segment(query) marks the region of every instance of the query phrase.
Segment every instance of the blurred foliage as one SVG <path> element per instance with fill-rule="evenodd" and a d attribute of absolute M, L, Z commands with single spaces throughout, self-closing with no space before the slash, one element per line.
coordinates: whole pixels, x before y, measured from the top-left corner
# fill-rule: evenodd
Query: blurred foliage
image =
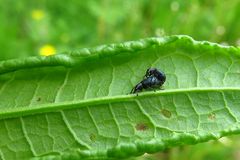
<path fill-rule="evenodd" d="M 218 0 L 194 0 L 190 2 L 186 1 L 178 0 L 173 1 L 169 0 L 133 0 L 129 1 L 117 0 L 89 0 L 85 1 L 77 0 L 70 0 L 66 2 L 55 0 L 37 0 L 33 1 L 23 0 L 0 0 L 0 45 L 1 47 L 0 60 L 27 56 L 38 55 L 42 47 L 49 45 L 55 46 L 58 53 L 68 49 L 94 46 L 100 44 L 110 43 L 137 39 L 146 37 L 179 34 L 187 34 L 198 40 L 207 40 L 215 42 L 233 45 L 238 45 L 240 42 L 240 4 L 239 0 L 222 1 Z"/>
<path fill-rule="evenodd" d="M 220 140 L 216 141 L 211 141 L 206 143 L 202 143 L 192 146 L 177 147 L 172 149 L 166 150 L 152 155 L 146 154 L 143 156 L 136 159 L 134 160 L 239 160 L 240 158 L 240 151 L 239 149 L 240 145 L 239 136 L 234 136 L 221 138 Z"/>
<path fill-rule="evenodd" d="M 42 54 L 41 51 L 47 48 L 53 51 L 62 52 L 69 49 L 94 46 L 100 44 L 119 42 L 154 36 L 160 36 L 178 34 L 187 34 L 198 40 L 206 40 L 229 45 L 240 45 L 240 0 L 234 0 L 225 1 L 215 0 L 192 0 L 192 2 L 179 0 L 171 1 L 173 0 L 113 0 L 88 0 L 84 1 L 78 0 L 61 1 L 57 0 L 36 0 L 32 1 L 24 0 L 0 0 L 0 48 L 1 46 L 0 60 L 37 55 Z M 172 160 L 186 160 L 191 159 L 198 160 L 202 159 L 207 160 L 211 160 L 240 159 L 240 141 L 237 136 L 232 138 L 225 138 L 225 142 L 218 141 L 200 144 L 192 146 L 179 147 L 152 155 L 147 155 L 137 158 L 139 160 L 153 160 L 157 159 Z"/>

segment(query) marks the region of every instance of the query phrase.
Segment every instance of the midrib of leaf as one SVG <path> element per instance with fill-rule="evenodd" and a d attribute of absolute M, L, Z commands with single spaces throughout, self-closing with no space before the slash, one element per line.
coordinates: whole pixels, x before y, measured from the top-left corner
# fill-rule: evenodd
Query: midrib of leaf
<path fill-rule="evenodd" d="M 159 96 L 168 95 L 172 95 L 181 93 L 182 94 L 208 92 L 215 92 L 236 91 L 240 91 L 240 88 L 222 87 L 213 87 L 209 88 L 196 88 L 178 89 L 174 89 L 164 90 L 152 92 L 147 92 L 139 93 L 138 95 L 134 94 L 125 95 L 113 96 L 109 96 L 105 97 L 88 99 L 84 100 L 72 101 L 49 104 L 38 105 L 33 107 L 24 107 L 26 106 L 15 108 L 11 108 L 3 109 L 0 113 L 0 120 L 2 119 L 11 118 L 15 118 L 21 116 L 25 116 L 37 114 L 42 113 L 53 112 L 78 108 L 84 107 L 92 105 L 107 104 L 107 103 L 122 102 L 131 101 L 137 99 Z"/>

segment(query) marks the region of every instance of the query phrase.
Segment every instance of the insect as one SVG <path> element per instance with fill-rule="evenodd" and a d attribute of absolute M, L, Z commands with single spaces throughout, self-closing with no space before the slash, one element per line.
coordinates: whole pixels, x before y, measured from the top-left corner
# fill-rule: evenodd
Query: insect
<path fill-rule="evenodd" d="M 163 84 L 165 82 L 166 78 L 165 74 L 164 73 L 164 72 L 157 70 L 159 69 L 154 68 L 151 68 L 147 69 L 145 76 L 146 78 L 152 76 L 153 75 L 154 76 L 161 81 L 163 81 Z"/>
<path fill-rule="evenodd" d="M 131 91 L 131 93 L 136 93 L 140 92 L 144 89 L 154 89 L 162 86 L 164 83 L 166 79 L 166 74 L 165 76 L 164 72 L 160 71 L 155 68 L 151 68 L 147 69 L 147 70 L 143 80 L 136 85 Z"/>

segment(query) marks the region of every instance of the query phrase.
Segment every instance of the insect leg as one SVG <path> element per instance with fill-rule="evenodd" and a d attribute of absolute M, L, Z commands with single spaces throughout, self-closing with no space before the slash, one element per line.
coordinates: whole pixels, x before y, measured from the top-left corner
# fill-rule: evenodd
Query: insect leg
<path fill-rule="evenodd" d="M 134 91 L 136 87 L 135 85 L 134 89 L 133 87 L 130 93 L 130 94 L 134 93 Z"/>

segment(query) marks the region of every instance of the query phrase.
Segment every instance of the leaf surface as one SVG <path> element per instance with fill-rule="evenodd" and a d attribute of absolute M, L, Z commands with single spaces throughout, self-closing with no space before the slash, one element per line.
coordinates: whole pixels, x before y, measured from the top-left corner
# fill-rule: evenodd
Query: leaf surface
<path fill-rule="evenodd" d="M 221 46 L 217 44 L 203 41 L 199 42 L 194 40 L 187 36 L 171 36 L 162 38 L 150 38 L 136 41 L 100 46 L 95 48 L 78 50 L 49 57 L 33 57 L 0 62 L 0 159 L 55 158 L 63 159 L 94 158 L 101 158 L 126 157 L 138 155 L 148 152 L 152 153 L 174 145 L 193 144 L 219 138 L 223 136 L 239 132 L 240 82 L 240 69 L 239 48 Z M 164 71 L 168 77 L 164 86 L 165 90 L 160 90 L 156 92 L 149 91 L 135 95 L 129 95 L 130 90 L 142 79 L 148 67 L 155 67 Z"/>

